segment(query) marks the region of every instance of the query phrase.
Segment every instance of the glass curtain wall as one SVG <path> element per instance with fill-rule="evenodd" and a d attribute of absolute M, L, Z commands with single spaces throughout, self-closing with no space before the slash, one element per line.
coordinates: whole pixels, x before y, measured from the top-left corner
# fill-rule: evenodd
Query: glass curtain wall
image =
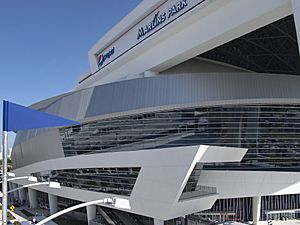
<path fill-rule="evenodd" d="M 63 186 L 79 189 L 91 191 L 109 193 L 121 195 L 130 196 L 131 192 L 133 188 L 140 170 L 139 166 L 134 168 L 89 168 L 71 169 L 61 170 L 45 171 L 31 174 L 36 177 L 37 177 L 39 181 L 54 181 L 59 182 Z"/>
<path fill-rule="evenodd" d="M 68 127 L 60 129 L 60 133 L 65 156 L 121 151 L 131 151 L 148 149 L 187 146 L 204 144 L 209 145 L 247 148 L 248 151 L 241 163 L 227 163 L 205 164 L 203 169 L 263 170 L 283 170 L 300 171 L 300 166 L 299 162 L 300 158 L 300 105 L 293 105 L 232 105 L 209 107 L 199 107 L 141 114 L 114 118 L 89 122 L 78 126 Z"/>
<path fill-rule="evenodd" d="M 215 220 L 221 222 L 228 220 L 239 221 L 253 221 L 252 208 L 252 200 L 251 196 L 246 198 L 220 199 L 216 201 L 212 208 L 210 209 L 196 214 L 200 217 L 207 219 Z M 261 203 L 261 215 L 260 220 L 267 220 L 269 216 L 269 212 L 275 211 L 294 210 L 299 211 L 300 207 L 300 194 L 292 194 L 290 195 L 262 196 Z M 293 214 L 295 219 L 300 218 L 300 213 L 298 212 Z M 276 219 L 283 219 L 279 212 Z"/>

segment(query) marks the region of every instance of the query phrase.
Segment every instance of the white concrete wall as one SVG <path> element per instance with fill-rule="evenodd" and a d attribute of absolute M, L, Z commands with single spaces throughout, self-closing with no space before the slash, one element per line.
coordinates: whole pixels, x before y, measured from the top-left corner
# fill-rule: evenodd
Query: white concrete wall
<path fill-rule="evenodd" d="M 296 28 L 297 37 L 299 49 L 300 49 L 300 1 L 298 0 L 292 0 L 293 13 L 294 17 L 295 24 Z"/>
<path fill-rule="evenodd" d="M 96 205 L 90 205 L 86 207 L 87 213 L 87 219 L 89 225 L 90 223 L 90 221 L 96 218 Z"/>
<path fill-rule="evenodd" d="M 260 220 L 261 204 L 261 196 L 256 196 L 252 198 L 252 205 L 253 219 L 253 223 L 256 225 L 258 225 Z"/>
<path fill-rule="evenodd" d="M 204 185 L 217 187 L 218 192 L 220 198 L 234 198 L 256 196 L 273 195 L 296 194 L 300 193 L 300 172 L 284 172 L 262 171 L 222 171 L 206 170 L 202 171 L 199 182 L 200 185 Z"/>
<path fill-rule="evenodd" d="M 28 189 L 28 194 L 29 198 L 30 208 L 36 208 L 38 207 L 37 192 L 35 189 L 29 188 Z"/>
<path fill-rule="evenodd" d="M 292 14 L 292 6 L 290 0 L 227 0 L 207 0 L 199 7 L 194 8 L 191 12 L 186 14 L 164 28 L 123 55 L 91 77 L 80 84 L 77 88 L 82 88 L 112 82 L 118 80 L 131 74 L 140 74 L 147 70 L 152 70 L 160 72 L 218 46 L 268 24 L 286 16 Z M 89 54 L 92 55 L 96 54 L 96 50 L 102 47 L 98 45 L 90 50 Z M 137 38 L 134 34 L 131 38 Z M 96 61 L 94 56 L 92 60 Z M 113 39 L 113 35 L 109 36 Z M 93 66 L 92 70 L 96 70 Z"/>
<path fill-rule="evenodd" d="M 52 194 L 48 194 L 48 199 L 50 211 L 51 216 L 53 214 L 55 214 L 58 210 L 58 197 Z"/>
<path fill-rule="evenodd" d="M 166 220 L 210 208 L 218 197 L 217 194 L 192 199 L 179 200 L 182 192 L 194 167 L 197 162 L 239 162 L 243 157 L 247 149 L 206 146 L 202 146 L 192 146 L 139 151 L 104 153 L 63 158 L 40 162 L 15 170 L 16 175 L 18 176 L 35 172 L 61 169 L 109 167 L 141 167 L 141 169 L 130 197 L 124 196 L 129 199 L 131 207 L 130 212 L 148 216 L 163 220 Z M 88 201 L 106 198 L 115 196 L 116 195 L 64 187 L 58 190 L 47 187 L 40 187 L 36 186 L 35 189 L 54 195 L 74 199 L 81 201 Z M 34 204 L 34 195 L 30 195 L 30 202 Z M 18 181 L 21 185 L 25 182 Z"/>

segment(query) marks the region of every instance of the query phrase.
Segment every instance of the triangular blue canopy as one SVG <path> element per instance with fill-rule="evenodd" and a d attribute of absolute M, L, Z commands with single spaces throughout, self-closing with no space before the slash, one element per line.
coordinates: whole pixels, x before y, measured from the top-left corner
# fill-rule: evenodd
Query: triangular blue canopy
<path fill-rule="evenodd" d="M 60 117 L 43 112 L 30 108 L 13 103 L 7 101 L 3 101 L 3 131 L 15 131 L 35 129 L 41 128 L 52 127 L 63 126 L 78 125 L 79 123 L 75 121 L 70 120 Z"/>

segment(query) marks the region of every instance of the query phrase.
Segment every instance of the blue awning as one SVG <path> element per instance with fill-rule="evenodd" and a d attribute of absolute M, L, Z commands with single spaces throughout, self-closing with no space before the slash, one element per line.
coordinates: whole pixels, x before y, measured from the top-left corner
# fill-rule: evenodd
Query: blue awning
<path fill-rule="evenodd" d="M 42 128 L 50 127 L 65 126 L 77 125 L 80 124 L 76 121 L 70 120 L 60 117 L 43 112 L 27 107 L 6 101 L 3 101 L 3 131 L 13 131 L 26 130 Z"/>

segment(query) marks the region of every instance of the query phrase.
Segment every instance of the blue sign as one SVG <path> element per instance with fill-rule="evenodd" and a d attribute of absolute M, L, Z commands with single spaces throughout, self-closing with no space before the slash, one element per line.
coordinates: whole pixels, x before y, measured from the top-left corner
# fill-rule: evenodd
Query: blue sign
<path fill-rule="evenodd" d="M 114 46 L 110 51 L 104 54 L 102 54 L 98 55 L 98 67 L 101 67 L 107 59 L 108 59 L 114 54 L 115 50 Z"/>

